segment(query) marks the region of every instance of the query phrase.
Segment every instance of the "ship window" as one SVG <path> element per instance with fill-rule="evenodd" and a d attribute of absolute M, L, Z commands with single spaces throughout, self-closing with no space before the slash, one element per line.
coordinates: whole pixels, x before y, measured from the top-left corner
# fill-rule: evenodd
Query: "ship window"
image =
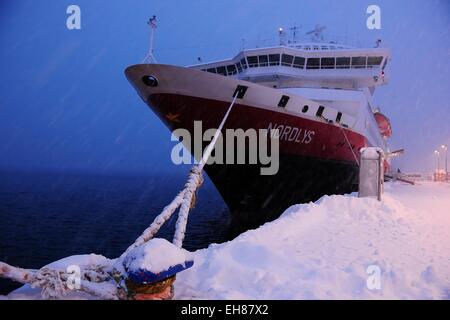
<path fill-rule="evenodd" d="M 338 57 L 336 60 L 336 68 L 341 69 L 345 69 L 350 67 L 350 58 L 348 57 Z"/>
<path fill-rule="evenodd" d="M 239 61 L 236 65 L 237 68 L 239 73 L 242 72 L 242 67 L 240 62 Z"/>
<path fill-rule="evenodd" d="M 319 106 L 318 110 L 316 114 L 317 117 L 321 118 L 323 117 L 323 113 L 325 109 L 325 107 L 323 106 Z"/>
<path fill-rule="evenodd" d="M 269 62 L 270 66 L 276 66 L 280 64 L 280 54 L 270 54 L 269 57 Z"/>
<path fill-rule="evenodd" d="M 365 57 L 352 57 L 352 68 L 365 68 L 366 66 L 366 62 L 367 58 Z"/>
<path fill-rule="evenodd" d="M 279 107 L 285 108 L 290 98 L 291 97 L 283 95 L 280 100 L 278 106 Z"/>
<path fill-rule="evenodd" d="M 336 123 L 340 123 L 342 118 L 342 115 L 344 115 L 340 112 L 338 112 L 336 119 Z"/>
<path fill-rule="evenodd" d="M 249 67 L 251 68 L 258 67 L 258 57 L 256 56 L 250 56 L 248 57 L 247 58 Z"/>
<path fill-rule="evenodd" d="M 247 63 L 245 57 L 241 59 L 241 64 L 243 68 L 243 69 L 247 69 Z"/>
<path fill-rule="evenodd" d="M 217 67 L 217 73 L 222 75 L 226 75 L 224 76 L 228 75 L 226 74 L 226 70 L 225 66 L 220 66 L 222 67 Z"/>
<path fill-rule="evenodd" d="M 211 68 L 207 69 L 207 72 L 214 73 L 216 73 L 216 68 Z"/>
<path fill-rule="evenodd" d="M 302 108 L 302 112 L 305 113 L 308 111 L 309 107 L 310 106 L 306 105 Z"/>
<path fill-rule="evenodd" d="M 307 69 L 319 69 L 320 65 L 320 58 L 308 58 L 307 63 Z"/>
<path fill-rule="evenodd" d="M 268 56 L 266 55 L 261 55 L 259 56 L 258 57 L 259 61 L 259 65 L 260 67 L 264 67 L 268 66 Z"/>
<path fill-rule="evenodd" d="M 290 66 L 288 67 L 292 66 L 292 65 L 294 58 L 292 55 L 282 54 L 281 64 L 284 66 Z"/>
<path fill-rule="evenodd" d="M 368 66 L 379 66 L 381 63 L 383 59 L 383 57 L 368 57 L 368 58 L 367 62 Z"/>
<path fill-rule="evenodd" d="M 228 75 L 233 75 L 237 73 L 236 68 L 236 66 L 234 65 L 228 65 L 227 67 L 227 71 Z"/>
<path fill-rule="evenodd" d="M 335 67 L 335 58 L 321 58 L 321 68 L 324 69 L 334 69 Z"/>
<path fill-rule="evenodd" d="M 295 57 L 293 67 L 298 68 L 302 68 L 302 69 L 304 68 L 305 60 L 307 60 L 303 57 Z"/>

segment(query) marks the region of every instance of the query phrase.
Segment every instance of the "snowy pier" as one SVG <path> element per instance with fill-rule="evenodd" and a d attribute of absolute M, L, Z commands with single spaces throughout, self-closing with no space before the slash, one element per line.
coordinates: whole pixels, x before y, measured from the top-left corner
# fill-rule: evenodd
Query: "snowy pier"
<path fill-rule="evenodd" d="M 415 186 L 398 182 L 386 184 L 383 201 L 367 198 L 358 198 L 356 194 L 344 196 L 326 196 L 315 203 L 293 206 L 278 219 L 255 230 L 249 231 L 230 242 L 210 245 L 207 249 L 189 253 L 189 258 L 196 262 L 192 268 L 179 274 L 175 283 L 175 299 L 450 299 L 450 184 L 422 182 Z M 114 264 L 114 261 L 98 255 L 86 255 L 67 258 L 54 263 L 50 267 L 63 269 L 70 265 Z M 41 299 L 40 290 L 26 285 L 2 298 L 11 299 Z M 67 293 L 66 299 L 96 299 L 88 294 L 75 291 Z M 115 282 L 102 283 L 103 290 L 114 292 Z"/>

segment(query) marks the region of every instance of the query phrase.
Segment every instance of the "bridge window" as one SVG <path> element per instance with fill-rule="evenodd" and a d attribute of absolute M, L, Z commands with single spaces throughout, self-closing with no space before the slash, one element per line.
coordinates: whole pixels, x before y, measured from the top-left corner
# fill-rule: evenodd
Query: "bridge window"
<path fill-rule="evenodd" d="M 217 67 L 217 73 L 225 76 L 227 75 L 225 66 L 220 66 L 222 67 Z"/>
<path fill-rule="evenodd" d="M 245 57 L 241 59 L 241 64 L 243 69 L 247 69 L 247 63 Z"/>
<path fill-rule="evenodd" d="M 293 62 L 294 58 L 292 55 L 282 54 L 281 64 L 284 66 L 288 66 L 291 67 Z"/>
<path fill-rule="evenodd" d="M 239 61 L 236 65 L 237 69 L 239 73 L 242 72 L 242 67 L 240 62 Z"/>
<path fill-rule="evenodd" d="M 334 69 L 335 67 L 335 58 L 321 58 L 321 68 L 324 69 Z"/>
<path fill-rule="evenodd" d="M 233 75 L 237 73 L 236 68 L 236 66 L 234 65 L 228 65 L 227 68 L 227 74 L 229 75 Z"/>
<path fill-rule="evenodd" d="M 293 65 L 293 67 L 298 68 L 304 69 L 302 68 L 304 68 L 305 60 L 307 60 L 303 57 L 295 57 Z"/>
<path fill-rule="evenodd" d="M 352 57 L 352 68 L 364 68 L 366 67 L 366 63 L 367 59 L 366 57 Z"/>
<path fill-rule="evenodd" d="M 259 61 L 259 65 L 260 67 L 264 67 L 268 66 L 268 56 L 266 55 L 261 55 L 259 56 L 258 57 Z"/>
<path fill-rule="evenodd" d="M 307 63 L 306 69 L 319 69 L 320 67 L 320 58 L 308 58 Z"/>
<path fill-rule="evenodd" d="M 368 57 L 367 61 L 367 65 L 371 67 L 372 66 L 379 66 L 381 63 L 383 59 L 383 57 Z"/>
<path fill-rule="evenodd" d="M 269 65 L 272 66 L 278 66 L 280 63 L 280 54 L 270 54 L 269 57 Z"/>
<path fill-rule="evenodd" d="M 216 73 L 216 68 L 211 68 L 207 69 L 207 72 L 214 73 Z"/>
<path fill-rule="evenodd" d="M 258 67 L 258 57 L 256 56 L 250 56 L 248 57 L 247 58 L 249 67 L 252 68 Z"/>
<path fill-rule="evenodd" d="M 337 58 L 336 59 L 336 68 L 341 69 L 343 69 L 350 68 L 350 64 L 351 60 L 349 57 L 339 57 Z"/>

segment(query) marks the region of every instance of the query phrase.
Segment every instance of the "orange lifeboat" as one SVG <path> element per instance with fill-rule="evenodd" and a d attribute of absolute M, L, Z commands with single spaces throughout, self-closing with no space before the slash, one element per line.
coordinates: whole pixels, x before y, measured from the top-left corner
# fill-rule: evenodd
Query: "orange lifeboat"
<path fill-rule="evenodd" d="M 376 121 L 378 125 L 380 132 L 383 137 L 388 138 L 392 136 L 392 129 L 390 121 L 385 115 L 379 112 L 375 112 L 374 115 Z"/>

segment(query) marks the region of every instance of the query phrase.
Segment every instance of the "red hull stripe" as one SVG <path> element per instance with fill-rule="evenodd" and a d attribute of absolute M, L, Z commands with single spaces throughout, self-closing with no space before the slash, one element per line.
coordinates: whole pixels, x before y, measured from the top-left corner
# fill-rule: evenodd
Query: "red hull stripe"
<path fill-rule="evenodd" d="M 334 124 L 328 124 L 321 120 L 315 121 L 283 112 L 278 112 L 261 108 L 243 105 L 237 103 L 229 117 L 223 129 L 266 129 L 271 128 L 280 130 L 280 153 L 288 155 L 299 155 L 331 160 L 351 162 L 355 163 L 355 158 L 344 136 L 344 131 L 355 153 L 359 159 L 359 149 L 368 145 L 367 139 L 362 135 Z M 148 100 L 149 105 L 166 125 L 172 130 L 183 127 L 193 133 L 194 121 L 202 121 L 203 130 L 218 127 L 229 105 L 227 102 L 175 94 L 162 93 L 151 95 Z"/>

